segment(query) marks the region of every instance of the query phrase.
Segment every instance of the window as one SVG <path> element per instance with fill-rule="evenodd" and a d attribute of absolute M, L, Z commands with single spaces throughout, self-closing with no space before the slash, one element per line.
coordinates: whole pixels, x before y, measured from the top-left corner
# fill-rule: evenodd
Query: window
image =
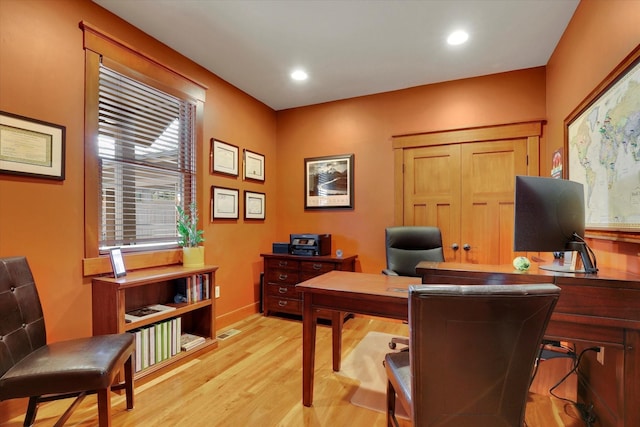
<path fill-rule="evenodd" d="M 175 206 L 179 204 L 188 209 L 191 202 L 201 202 L 202 195 L 197 193 L 196 185 L 203 177 L 201 168 L 197 167 L 204 160 L 197 153 L 202 151 L 204 105 L 207 87 L 83 20 L 80 25 L 82 29 L 85 54 L 85 123 L 84 226 L 85 246 L 84 275 L 100 274 L 111 269 L 102 256 L 112 247 L 121 247 L 123 252 L 141 250 L 146 252 L 132 258 L 137 265 L 144 266 L 175 262 L 174 250 L 160 256 L 155 250 L 177 247 L 176 212 Z"/>
<path fill-rule="evenodd" d="M 100 218 L 99 248 L 102 253 L 113 247 L 121 247 L 125 250 L 159 248 L 177 245 L 176 222 L 176 204 L 187 207 L 196 196 L 195 165 L 195 103 L 178 98 L 121 74 L 100 63 L 98 102 L 98 146 L 101 208 L 99 212 Z"/>

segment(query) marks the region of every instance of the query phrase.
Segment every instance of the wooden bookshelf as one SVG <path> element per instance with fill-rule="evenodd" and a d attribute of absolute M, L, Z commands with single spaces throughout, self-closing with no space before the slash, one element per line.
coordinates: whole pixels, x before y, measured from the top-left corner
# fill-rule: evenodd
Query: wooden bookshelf
<path fill-rule="evenodd" d="M 136 373 L 134 378 L 138 380 L 148 375 L 171 369 L 178 363 L 194 358 L 199 354 L 217 347 L 215 323 L 215 273 L 218 267 L 209 265 L 193 268 L 186 268 L 181 265 L 173 265 L 129 271 L 126 276 L 118 278 L 110 277 L 96 277 L 92 279 L 92 300 L 93 334 L 97 335 L 128 332 L 176 317 L 181 317 L 181 332 L 187 332 L 205 337 L 204 343 L 188 351 L 180 351 L 170 358 L 154 364 Z M 209 297 L 193 302 L 174 303 L 174 298 L 183 279 L 192 278 L 200 275 L 208 279 Z M 175 309 L 129 323 L 125 319 L 125 312 L 155 304 L 160 304 L 175 307 Z"/>

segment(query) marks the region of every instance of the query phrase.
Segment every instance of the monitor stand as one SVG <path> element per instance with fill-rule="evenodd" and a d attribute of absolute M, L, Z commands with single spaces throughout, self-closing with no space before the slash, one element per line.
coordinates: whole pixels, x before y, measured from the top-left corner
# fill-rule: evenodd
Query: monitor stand
<path fill-rule="evenodd" d="M 576 263 L 573 262 L 567 265 L 554 264 L 544 265 L 538 268 L 549 271 L 571 273 L 586 273 L 597 274 L 597 269 L 589 254 L 586 243 L 582 242 L 568 242 L 565 248 L 569 251 L 574 251 L 581 256 L 582 265 L 578 268 L 573 267 Z"/>

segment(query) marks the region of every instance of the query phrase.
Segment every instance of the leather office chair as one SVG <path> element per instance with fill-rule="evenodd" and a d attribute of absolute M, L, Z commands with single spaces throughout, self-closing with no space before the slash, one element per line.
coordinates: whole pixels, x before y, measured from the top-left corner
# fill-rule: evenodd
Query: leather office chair
<path fill-rule="evenodd" d="M 409 287 L 409 304 L 410 352 L 391 353 L 384 358 L 388 379 L 387 402 L 388 426 L 398 425 L 395 415 L 396 397 L 411 416 L 414 427 L 511 427 L 523 425 L 527 397 L 533 369 L 549 319 L 560 294 L 560 288 L 550 284 L 529 284 L 525 285 L 421 285 Z"/>
<path fill-rule="evenodd" d="M 385 228 L 385 235 L 386 259 L 387 268 L 382 271 L 383 274 L 419 277 L 416 271 L 416 265 L 421 261 L 445 262 L 440 228 L 433 226 L 396 226 Z M 409 345 L 408 339 L 401 337 L 393 337 L 389 343 L 390 349 L 395 349 L 397 344 Z"/>
<path fill-rule="evenodd" d="M 63 425 L 86 394 L 97 393 L 99 420 L 99 427 L 111 426 L 110 390 L 126 389 L 126 409 L 133 409 L 133 375 L 132 354 L 135 346 L 133 335 L 128 333 L 82 338 L 47 344 L 44 318 L 38 294 L 31 271 L 25 257 L 0 258 L 0 401 L 17 398 L 30 397 L 24 423 L 27 427 L 34 423 L 39 403 L 65 398 L 77 397 L 55 425 Z M 111 385 L 124 364 L 125 383 L 116 385 Z"/>

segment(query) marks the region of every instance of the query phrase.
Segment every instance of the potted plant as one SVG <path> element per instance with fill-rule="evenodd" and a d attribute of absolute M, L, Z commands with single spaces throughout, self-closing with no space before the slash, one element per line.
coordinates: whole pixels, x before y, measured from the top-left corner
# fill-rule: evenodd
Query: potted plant
<path fill-rule="evenodd" d="M 203 236 L 203 230 L 198 229 L 198 214 L 196 202 L 192 202 L 189 207 L 189 213 L 180 205 L 176 206 L 178 215 L 177 220 L 177 230 L 180 237 L 178 243 L 183 249 L 183 265 L 186 267 L 198 267 L 204 265 L 204 246 L 198 245 L 205 240 Z"/>

